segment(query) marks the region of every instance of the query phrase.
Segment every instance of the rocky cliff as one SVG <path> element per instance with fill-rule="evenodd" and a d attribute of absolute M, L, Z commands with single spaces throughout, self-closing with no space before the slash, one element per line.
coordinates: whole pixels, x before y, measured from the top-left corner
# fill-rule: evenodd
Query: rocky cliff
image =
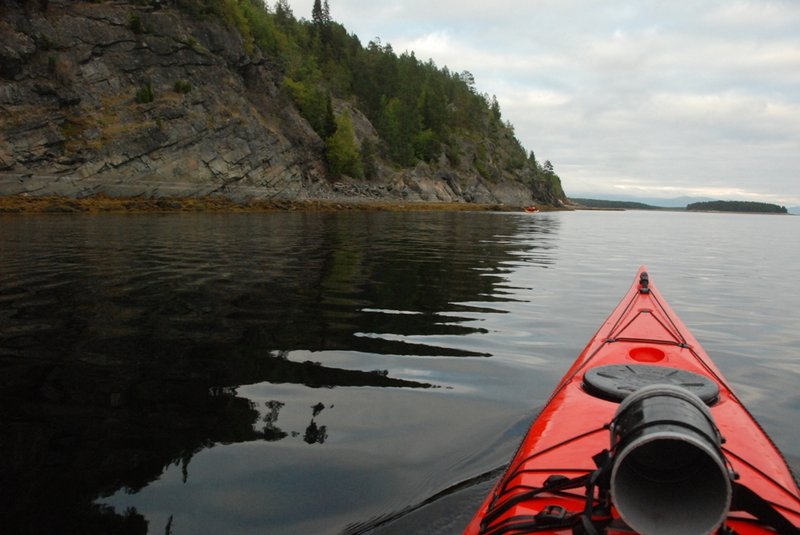
<path fill-rule="evenodd" d="M 131 3 L 118 1 L 97 3 L 44 0 L 38 2 L 0 3 L 0 194 L 85 196 L 90 195 L 176 197 L 222 195 L 234 199 L 391 199 L 496 203 L 520 206 L 536 202 L 556 205 L 562 201 L 560 188 L 530 180 L 520 171 L 509 171 L 499 151 L 489 170 L 473 168 L 470 144 L 464 141 L 458 165 L 443 156 L 437 161 L 400 169 L 378 159 L 376 174 L 370 180 L 330 179 L 325 160 L 325 144 L 281 88 L 283 74 L 277 60 L 246 44 L 239 32 L 219 20 L 193 18 L 165 2 Z M 378 139 L 374 128 L 351 101 L 334 100 L 335 111 L 349 111 L 358 143 Z"/>

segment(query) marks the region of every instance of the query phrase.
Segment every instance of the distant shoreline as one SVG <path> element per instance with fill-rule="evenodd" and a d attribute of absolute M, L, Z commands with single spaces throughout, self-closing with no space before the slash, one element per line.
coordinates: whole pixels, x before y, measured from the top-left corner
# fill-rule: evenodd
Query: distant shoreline
<path fill-rule="evenodd" d="M 745 211 L 721 210 L 700 210 L 695 209 L 691 210 L 680 210 L 687 213 L 723 214 L 731 214 L 754 215 L 781 216 L 787 216 L 796 215 L 788 212 L 785 213 L 781 212 L 761 212 L 755 211 L 751 212 Z"/>
<path fill-rule="evenodd" d="M 653 211 L 670 211 L 692 213 L 733 213 L 779 215 L 792 214 L 785 207 L 770 203 L 747 201 L 707 201 L 688 203 L 685 207 L 656 205 L 633 201 L 623 201 L 570 197 L 570 202 L 574 203 L 575 209 L 584 210 L 608 210 L 623 211 L 630 210 Z"/>
<path fill-rule="evenodd" d="M 499 204 L 457 203 L 453 202 L 366 200 L 254 200 L 239 202 L 218 196 L 183 198 L 108 197 L 103 195 L 77 198 L 57 196 L 32 196 L 23 195 L 0 196 L 0 214 L 82 213 L 87 214 L 112 213 L 229 213 L 291 211 L 491 211 L 521 211 L 525 208 Z M 541 211 L 556 210 L 556 208 L 540 207 Z"/>

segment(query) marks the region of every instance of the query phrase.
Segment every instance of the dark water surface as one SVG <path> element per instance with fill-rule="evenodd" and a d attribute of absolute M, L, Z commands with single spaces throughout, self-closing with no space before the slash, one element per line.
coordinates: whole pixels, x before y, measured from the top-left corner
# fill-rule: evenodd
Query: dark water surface
<path fill-rule="evenodd" d="M 800 465 L 800 320 L 797 286 L 800 276 L 800 217 L 632 212 L 581 212 L 548 214 L 434 213 L 298 213 L 199 215 L 6 216 L 0 218 L 0 519 L 4 533 L 356 533 L 459 532 L 490 485 L 493 471 L 509 459 L 536 410 L 631 283 L 639 264 L 648 264 L 652 278 L 795 467 Z"/>

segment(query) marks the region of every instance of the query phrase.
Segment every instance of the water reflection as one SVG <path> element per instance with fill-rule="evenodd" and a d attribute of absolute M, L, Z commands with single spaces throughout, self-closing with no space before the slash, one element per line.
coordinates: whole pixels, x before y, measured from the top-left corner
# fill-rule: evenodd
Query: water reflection
<path fill-rule="evenodd" d="M 284 407 L 285 403 L 275 400 L 271 400 L 264 403 L 268 413 L 262 418 L 265 423 L 263 430 L 263 436 L 264 440 L 272 442 L 282 440 L 290 434 L 282 430 L 276 425 L 279 415 L 280 409 Z M 325 405 L 320 402 L 312 407 L 312 418 L 303 435 L 303 440 L 308 444 L 323 444 L 327 436 L 327 426 L 316 424 L 316 417 L 325 409 Z M 291 431 L 292 436 L 298 436 L 299 432 Z"/>
<path fill-rule="evenodd" d="M 539 261 L 530 246 L 530 232 L 548 232 L 548 223 L 492 215 L 430 214 L 414 217 L 392 214 L 275 214 L 263 216 L 63 217 L 3 218 L 0 228 L 0 418 L 4 431 L 0 449 L 0 523 L 15 532 L 147 533 L 148 521 L 134 509 L 123 511 L 93 505 L 94 500 L 123 488 L 136 493 L 161 476 L 167 466 L 180 466 L 184 483 L 193 457 L 216 444 L 301 441 L 309 447 L 325 446 L 334 430 L 321 420 L 333 406 L 321 402 L 309 407 L 306 428 L 281 427 L 280 416 L 288 401 L 273 398 L 260 405 L 237 393 L 239 384 L 291 384 L 314 388 L 351 387 L 431 389 L 432 382 L 390 373 L 375 364 L 376 356 L 483 357 L 492 353 L 459 347 L 454 339 L 487 332 L 475 324 L 477 315 L 505 313 L 501 305 L 514 299 L 501 288 L 514 262 Z M 357 364 L 345 367 L 325 361 L 338 351 L 352 355 Z M 316 360 L 295 358 L 300 349 Z M 517 230 L 528 235 L 525 240 L 515 238 Z"/>
<path fill-rule="evenodd" d="M 263 419 L 265 423 L 264 430 L 264 436 L 267 441 L 275 441 L 280 440 L 286 437 L 287 433 L 278 428 L 276 424 L 279 416 L 279 411 L 286 404 L 275 400 L 265 402 L 268 412 Z"/>

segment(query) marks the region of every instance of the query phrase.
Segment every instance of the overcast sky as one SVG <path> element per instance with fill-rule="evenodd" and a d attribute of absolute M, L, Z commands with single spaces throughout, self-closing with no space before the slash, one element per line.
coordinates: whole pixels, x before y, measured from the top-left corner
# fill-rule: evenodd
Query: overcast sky
<path fill-rule="evenodd" d="M 550 159 L 569 196 L 625 194 L 651 197 L 706 196 L 721 199 L 757 200 L 800 207 L 800 0 L 699 0 L 691 2 L 644 0 L 495 0 L 491 2 L 440 0 L 402 0 L 366 3 L 362 0 L 328 0 L 332 18 L 357 35 L 364 45 L 378 37 L 399 53 L 412 50 L 417 58 L 457 72 L 471 71 L 480 92 L 497 96 L 505 120 L 510 121 L 526 150 L 534 150 L 539 160 Z M 310 19 L 313 0 L 289 0 L 296 17 Z"/>

